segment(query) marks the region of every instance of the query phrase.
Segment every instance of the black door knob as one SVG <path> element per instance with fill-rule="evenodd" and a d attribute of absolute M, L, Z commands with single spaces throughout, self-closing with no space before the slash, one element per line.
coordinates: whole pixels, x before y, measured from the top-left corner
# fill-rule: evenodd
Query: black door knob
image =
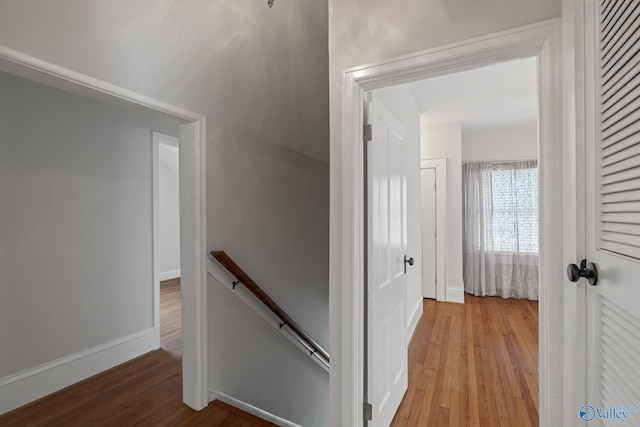
<path fill-rule="evenodd" d="M 586 278 L 590 285 L 596 285 L 598 280 L 598 274 L 596 264 L 582 260 L 581 263 L 580 268 L 575 264 L 569 264 L 567 268 L 567 275 L 570 281 L 576 282 L 582 277 Z"/>
<path fill-rule="evenodd" d="M 411 266 L 415 265 L 414 264 L 414 259 L 412 257 L 408 259 L 407 258 L 406 254 L 404 257 L 404 273 L 406 273 L 407 269 L 406 270 L 406 265 L 407 263 Z"/>

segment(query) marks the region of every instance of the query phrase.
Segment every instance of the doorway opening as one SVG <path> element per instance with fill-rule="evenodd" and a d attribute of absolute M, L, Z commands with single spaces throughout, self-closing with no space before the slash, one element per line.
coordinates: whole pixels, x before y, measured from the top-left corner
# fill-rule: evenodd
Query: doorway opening
<path fill-rule="evenodd" d="M 419 247 L 422 251 L 420 258 L 421 264 L 421 285 L 422 297 L 439 301 L 446 301 L 446 226 L 446 203 L 447 187 L 446 170 L 447 158 L 429 159 L 420 160 L 420 178 L 419 185 L 421 196 L 421 209 L 419 223 L 414 219 L 411 224 L 421 225 L 421 243 Z"/>
<path fill-rule="evenodd" d="M 152 116 L 178 125 L 181 154 L 180 180 L 181 192 L 180 207 L 181 227 L 180 231 L 181 249 L 181 304 L 183 313 L 182 338 L 185 343 L 182 359 L 182 396 L 184 403 L 197 410 L 204 408 L 209 402 L 207 382 L 206 254 L 206 118 L 201 114 L 195 113 L 71 70 L 63 68 L 0 45 L 0 71 L 4 72 L 94 100 L 105 101 L 113 105 L 135 111 L 143 111 Z M 70 363 L 53 364 L 45 370 L 39 369 L 27 376 L 22 376 L 0 390 L 0 401 L 9 401 L 12 409 L 25 404 L 58 390 L 64 381 L 68 385 L 108 369 L 114 365 L 98 355 L 82 369 L 74 369 Z M 150 352 L 156 344 L 154 330 L 149 330 L 144 336 L 143 348 Z M 124 357 L 125 353 L 117 352 L 117 357 Z"/>
<path fill-rule="evenodd" d="M 376 296 L 380 248 L 393 241 L 393 228 L 386 239 L 375 238 L 390 213 L 406 211 L 405 217 L 398 222 L 389 216 L 389 223 L 405 223 L 406 258 L 413 258 L 416 262 L 405 269 L 404 305 L 407 316 L 404 333 L 411 338 L 424 308 L 438 313 L 428 313 L 423 322 L 430 323 L 429 333 L 419 324 L 419 337 L 411 343 L 407 373 L 399 364 L 394 376 L 409 375 L 408 391 L 393 422 L 422 423 L 442 418 L 441 407 L 450 407 L 450 402 L 442 402 L 432 396 L 457 396 L 461 401 L 462 408 L 451 416 L 474 423 L 489 416 L 482 407 L 473 413 L 464 409 L 478 407 L 477 395 L 495 396 L 498 412 L 507 413 L 508 402 L 527 397 L 526 403 L 511 416 L 538 422 L 538 319 L 537 310 L 538 288 L 538 94 L 536 57 L 512 60 L 372 91 L 373 112 L 384 109 L 389 116 L 384 125 L 369 117 L 367 123 L 372 123 L 373 145 L 385 145 L 388 123 L 399 123 L 395 132 L 404 136 L 399 149 L 403 156 L 404 200 L 394 199 L 394 173 L 387 178 L 370 158 L 367 179 L 386 188 L 367 194 L 375 199 L 368 212 L 368 222 L 375 227 L 368 235 L 374 269 L 369 271 L 368 299 Z M 430 333 L 434 329 L 448 336 L 450 347 L 488 353 L 499 359 L 501 354 L 511 354 L 514 359 L 500 360 L 501 365 L 523 375 L 510 382 L 510 388 L 492 389 L 481 374 L 491 372 L 490 366 L 474 360 L 461 360 L 437 351 L 438 339 Z M 485 334 L 482 341 L 475 341 L 479 323 L 504 325 L 501 334 Z M 377 341 L 383 341 L 373 327 L 369 336 L 370 362 L 377 366 Z M 465 303 L 465 299 L 475 307 L 468 311 L 452 307 L 445 302 Z M 529 300 L 533 303 L 490 301 L 492 296 Z M 375 392 L 382 390 L 374 385 L 367 394 L 374 403 L 385 400 Z M 515 330 L 507 320 L 510 316 L 525 321 Z M 478 376 L 468 377 L 467 367 L 477 363 Z M 432 385 L 429 393 L 415 393 L 425 382 Z M 382 213 L 377 211 L 380 198 L 390 204 Z M 435 304 L 421 304 L 423 297 L 441 301 Z M 519 338 L 508 343 L 501 338 L 502 334 Z M 453 323 L 447 328 L 441 328 L 444 317 Z M 515 355 L 524 354 L 528 363 L 522 364 Z M 436 414 L 406 409 L 417 406 Z M 445 365 L 437 365 L 435 358 L 450 361 Z M 477 389 L 480 379 L 485 384 L 482 394 Z M 374 300 L 367 308 L 380 311 Z M 454 322 L 450 315 L 458 310 L 459 315 Z M 384 390 L 384 395 L 393 394 L 392 390 Z M 390 154 L 387 164 L 394 162 Z"/>
<path fill-rule="evenodd" d="M 180 244 L 180 186 L 179 141 L 177 137 L 153 131 L 152 135 L 153 179 L 153 231 L 154 241 L 153 245 L 154 281 L 154 320 L 156 339 L 156 349 L 161 347 L 177 356 L 181 356 L 180 338 L 181 334 L 181 319 Z"/>
<path fill-rule="evenodd" d="M 561 397 L 552 390 L 562 390 L 562 329 L 550 326 L 562 324 L 561 288 L 552 285 L 562 280 L 562 234 L 558 232 L 562 226 L 562 192 L 557 183 L 562 178 L 561 109 L 559 78 L 560 27 L 558 21 L 549 21 L 484 37 L 355 68 L 345 71 L 342 170 L 344 192 L 341 198 L 343 206 L 343 230 L 348 230 L 342 240 L 342 299 L 344 304 L 340 334 L 342 361 L 342 377 L 349 379 L 341 381 L 342 409 L 343 418 L 353 425 L 378 425 L 375 419 L 376 409 L 368 410 L 366 404 L 364 415 L 356 402 L 369 401 L 365 387 L 367 347 L 365 314 L 367 281 L 366 268 L 367 245 L 362 225 L 367 223 L 365 204 L 365 163 L 363 158 L 362 141 L 368 133 L 363 125 L 363 111 L 368 92 L 396 85 L 478 68 L 511 60 L 536 57 L 539 88 L 539 177 L 540 199 L 545 201 L 539 208 L 540 246 L 539 277 L 540 285 L 539 338 L 540 424 L 551 423 L 561 415 L 562 407 Z M 369 412 L 374 414 L 372 422 L 367 422 Z M 460 282 L 456 290 L 465 292 Z M 412 322 L 410 314 L 407 318 L 408 325 Z M 456 227 L 461 229 L 462 217 Z"/>

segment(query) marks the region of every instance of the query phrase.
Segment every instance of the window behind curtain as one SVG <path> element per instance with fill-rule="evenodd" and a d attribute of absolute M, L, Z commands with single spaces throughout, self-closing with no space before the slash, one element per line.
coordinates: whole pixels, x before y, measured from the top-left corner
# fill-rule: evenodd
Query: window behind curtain
<path fill-rule="evenodd" d="M 496 295 L 506 298 L 525 298 L 536 300 L 538 296 L 538 174 L 537 161 L 521 161 L 517 162 L 481 163 L 466 164 L 464 168 L 465 214 L 464 272 L 465 292 L 486 297 Z"/>
<path fill-rule="evenodd" d="M 538 253 L 538 170 L 534 162 L 489 163 L 483 173 L 484 198 L 483 202 L 485 209 L 492 209 L 491 224 L 485 224 L 487 229 L 484 236 L 486 250 L 490 250 L 498 252 L 515 252 Z"/>

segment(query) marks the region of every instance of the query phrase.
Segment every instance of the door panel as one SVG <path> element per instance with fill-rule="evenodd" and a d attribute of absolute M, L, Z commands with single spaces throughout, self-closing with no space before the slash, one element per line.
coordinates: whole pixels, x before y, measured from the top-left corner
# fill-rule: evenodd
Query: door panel
<path fill-rule="evenodd" d="M 587 258 L 598 265 L 599 280 L 597 286 L 583 285 L 587 287 L 586 317 L 587 321 L 587 408 L 579 414 L 586 421 L 593 421 L 593 425 L 608 425 L 604 418 L 590 408 L 640 407 L 640 281 L 640 152 L 640 73 L 640 38 L 638 30 L 640 2 L 627 0 L 590 0 L 585 3 L 586 50 L 585 55 L 586 98 L 587 198 Z M 640 412 L 634 413 L 628 412 L 625 425 L 640 426 Z"/>
<path fill-rule="evenodd" d="M 421 170 L 422 211 L 423 227 L 423 234 L 422 239 L 423 245 L 422 282 L 423 298 L 437 299 L 436 287 L 437 255 L 436 244 L 436 172 L 435 168 L 426 168 Z"/>
<path fill-rule="evenodd" d="M 407 375 L 406 316 L 405 302 L 406 288 L 406 275 L 404 269 L 406 242 L 405 176 L 402 156 L 403 150 L 404 128 L 374 95 L 368 107 L 369 122 L 372 126 L 372 140 L 367 143 L 368 272 L 368 369 L 369 399 L 373 409 L 371 426 L 389 426 L 406 390 L 408 381 Z"/>

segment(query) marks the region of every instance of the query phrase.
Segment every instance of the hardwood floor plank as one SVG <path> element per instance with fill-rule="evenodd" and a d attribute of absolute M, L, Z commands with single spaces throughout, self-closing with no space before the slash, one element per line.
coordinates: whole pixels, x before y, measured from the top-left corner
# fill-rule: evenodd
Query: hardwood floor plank
<path fill-rule="evenodd" d="M 466 319 L 467 360 L 466 360 L 468 375 L 467 373 L 468 391 L 468 415 L 467 419 L 469 427 L 470 426 L 476 427 L 480 425 L 479 402 L 479 396 L 478 377 L 476 371 L 476 347 L 474 339 L 474 334 L 469 332 L 473 330 L 473 317 L 467 314 Z"/>
<path fill-rule="evenodd" d="M 480 427 L 513 426 L 537 426 L 539 421 L 538 404 L 538 302 L 490 297 L 483 298 L 466 295 L 464 305 L 424 300 L 424 313 L 409 348 L 409 387 L 391 426 L 476 426 Z"/>
<path fill-rule="evenodd" d="M 4 427 L 93 425 L 100 426 L 240 426 L 246 427 L 275 425 L 216 400 L 202 411 L 195 411 L 182 403 L 181 301 L 179 278 L 161 282 L 161 348 L 25 406 L 0 417 L 0 425 Z"/>

